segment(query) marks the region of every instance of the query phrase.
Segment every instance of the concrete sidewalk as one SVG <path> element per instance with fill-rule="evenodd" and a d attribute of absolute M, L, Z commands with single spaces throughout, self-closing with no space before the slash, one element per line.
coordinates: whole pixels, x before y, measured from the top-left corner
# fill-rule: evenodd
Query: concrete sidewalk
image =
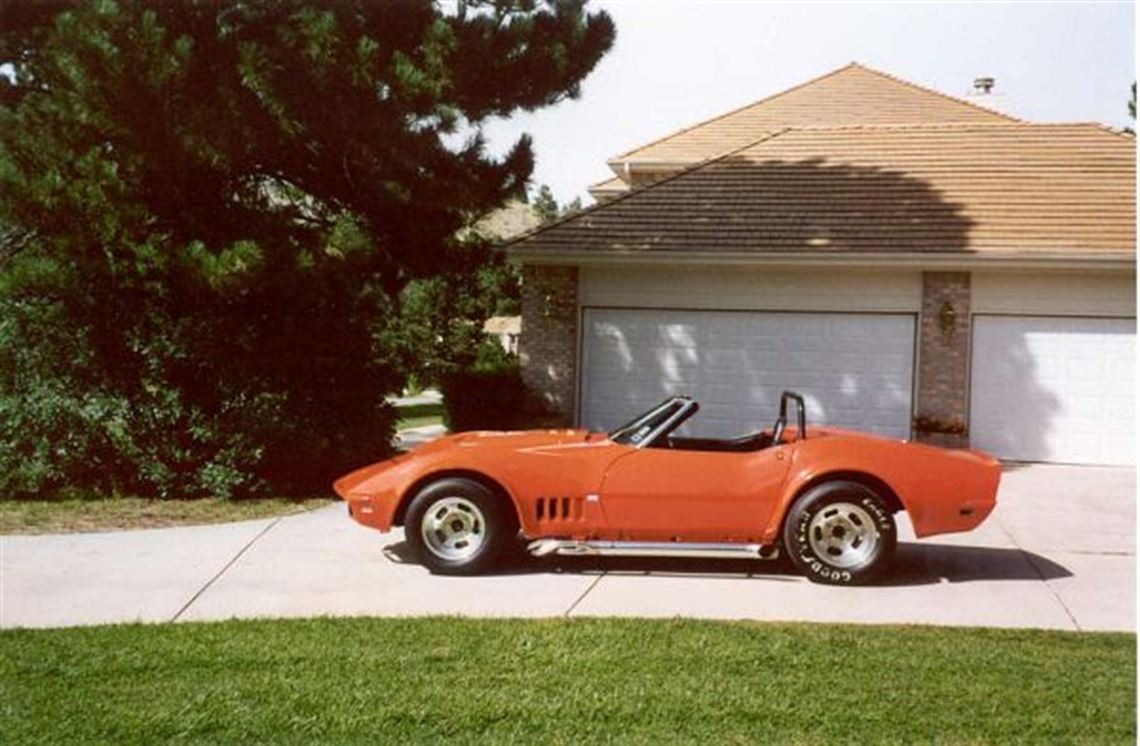
<path fill-rule="evenodd" d="M 811 584 L 782 563 L 558 558 L 540 561 L 521 557 L 493 575 L 471 578 L 435 577 L 407 559 L 402 533 L 381 534 L 355 525 L 339 505 L 306 514 L 225 525 L 79 535 L 0 538 L 0 626 L 57 626 L 126 621 L 198 620 L 249 617 L 446 614 L 530 617 L 601 615 L 876 623 L 900 623 L 1127 631 L 1135 629 L 1135 472 L 1131 469 L 1032 465 L 1009 468 L 1004 477 L 997 511 L 979 531 L 915 542 L 905 521 L 895 569 L 876 587 L 836 588 Z"/>

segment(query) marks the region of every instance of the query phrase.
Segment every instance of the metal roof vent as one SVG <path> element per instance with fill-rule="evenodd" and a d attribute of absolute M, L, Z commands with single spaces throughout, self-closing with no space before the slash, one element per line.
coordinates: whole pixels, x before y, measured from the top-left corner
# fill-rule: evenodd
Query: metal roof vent
<path fill-rule="evenodd" d="M 995 78 L 988 76 L 974 78 L 973 82 L 974 90 L 974 95 L 990 95 L 995 85 Z"/>

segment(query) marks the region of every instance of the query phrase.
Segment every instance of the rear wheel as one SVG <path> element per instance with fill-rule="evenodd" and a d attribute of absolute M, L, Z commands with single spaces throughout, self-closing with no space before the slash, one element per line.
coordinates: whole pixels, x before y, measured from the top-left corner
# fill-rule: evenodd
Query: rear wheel
<path fill-rule="evenodd" d="M 831 481 L 812 487 L 794 503 L 785 523 L 784 534 L 785 547 L 794 564 L 813 582 L 840 585 L 864 583 L 876 576 L 889 562 L 894 553 L 897 541 L 896 525 L 885 500 L 872 489 L 860 483 L 848 481 Z"/>
<path fill-rule="evenodd" d="M 487 487 L 473 480 L 460 478 L 446 478 L 429 484 L 420 490 L 409 505 L 405 527 L 406 540 L 422 563 L 434 573 L 460 575 L 478 574 L 490 566 L 509 544 L 516 531 L 508 506 Z"/>

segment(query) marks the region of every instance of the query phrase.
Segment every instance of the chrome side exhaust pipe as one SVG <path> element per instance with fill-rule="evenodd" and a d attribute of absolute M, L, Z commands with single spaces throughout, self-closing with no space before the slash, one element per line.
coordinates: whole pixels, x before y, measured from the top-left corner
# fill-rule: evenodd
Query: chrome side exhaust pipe
<path fill-rule="evenodd" d="M 672 557 L 771 560 L 779 557 L 779 548 L 775 546 L 756 544 L 723 543 L 666 542 L 610 541 L 583 541 L 549 538 L 532 541 L 526 548 L 532 556 L 540 557 L 554 554 L 566 556 Z"/>

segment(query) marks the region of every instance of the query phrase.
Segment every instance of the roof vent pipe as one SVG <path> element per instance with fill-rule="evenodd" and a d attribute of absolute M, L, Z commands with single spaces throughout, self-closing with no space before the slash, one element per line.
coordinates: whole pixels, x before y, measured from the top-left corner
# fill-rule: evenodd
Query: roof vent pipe
<path fill-rule="evenodd" d="M 975 95 L 990 95 L 995 85 L 995 78 L 988 76 L 974 78 L 973 84 Z"/>

